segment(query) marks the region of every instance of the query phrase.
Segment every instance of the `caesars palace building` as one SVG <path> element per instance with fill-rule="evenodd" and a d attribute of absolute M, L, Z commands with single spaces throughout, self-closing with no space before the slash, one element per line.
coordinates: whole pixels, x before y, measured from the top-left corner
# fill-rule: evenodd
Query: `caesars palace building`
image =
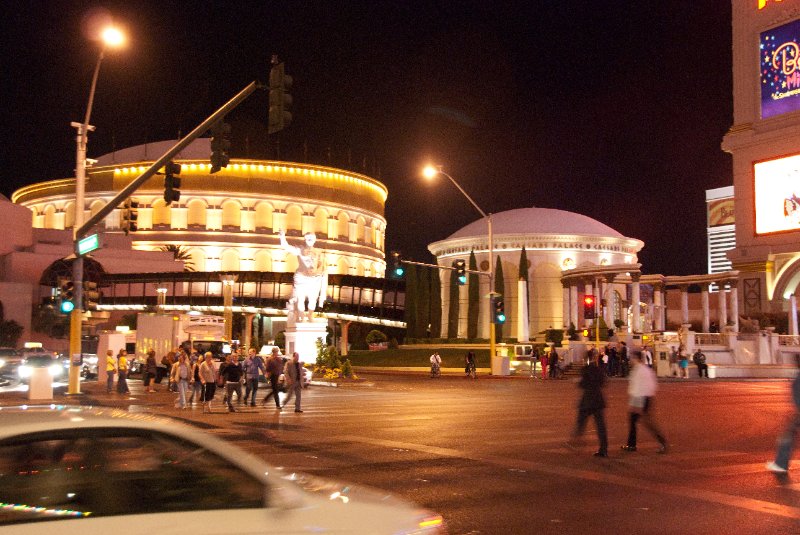
<path fill-rule="evenodd" d="M 494 243 L 488 244 L 486 222 L 480 219 L 428 247 L 440 266 L 448 268 L 474 251 L 480 271 L 488 272 L 490 244 L 503 263 L 505 308 L 508 319 L 503 336 L 526 340 L 545 329 L 587 325 L 580 306 L 584 295 L 591 294 L 603 303 L 602 314 L 608 326 L 621 322 L 629 333 L 667 330 L 668 325 L 700 324 L 700 332 L 711 333 L 713 324 L 738 332 L 740 318 L 767 312 L 789 315 L 789 334 L 798 335 L 795 293 L 800 282 L 800 0 L 739 0 L 732 2 L 733 60 L 733 123 L 722 141 L 722 149 L 733 156 L 733 205 L 725 201 L 725 216 L 717 222 L 709 215 L 709 232 L 720 249 L 709 253 L 725 265 L 696 276 L 643 275 L 636 256 L 644 244 L 584 215 L 546 208 L 521 208 L 493 214 Z M 163 199 L 163 179 L 156 175 L 132 195 L 138 203 L 138 231 L 131 235 L 134 250 L 155 252 L 167 245 L 179 245 L 189 256 L 195 271 L 295 271 L 296 259 L 281 248 L 276 231 L 285 230 L 290 241 L 314 231 L 329 273 L 384 277 L 387 187 L 371 177 L 335 168 L 288 162 L 236 159 L 218 173 L 210 174 L 209 139 L 197 139 L 174 160 L 181 165 L 181 200 L 168 207 Z M 133 147 L 100 157 L 88 171 L 85 210 L 91 216 L 170 147 L 172 141 Z M 74 219 L 75 179 L 40 182 L 15 191 L 12 201 L 31 210 L 35 229 L 71 229 Z M 443 323 L 451 306 L 459 306 L 458 337 L 466 337 L 467 286 L 459 289 L 459 303 L 449 303 L 449 272 L 442 271 Z M 488 338 L 489 304 L 481 298 L 478 337 Z M 105 232 L 121 234 L 122 210 L 118 209 L 103 222 Z M 526 248 L 528 286 L 520 282 L 519 261 L 522 248 Z M 489 294 L 488 277 L 480 277 L 480 296 Z M 736 239 L 725 238 L 717 232 L 719 226 L 732 230 Z M 709 196 L 710 212 L 717 201 Z"/>

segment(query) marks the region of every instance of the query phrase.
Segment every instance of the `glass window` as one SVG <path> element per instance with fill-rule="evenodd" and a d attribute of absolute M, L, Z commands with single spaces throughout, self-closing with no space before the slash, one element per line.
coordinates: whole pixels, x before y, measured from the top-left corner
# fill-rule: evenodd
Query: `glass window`
<path fill-rule="evenodd" d="M 198 445 L 178 438 L 150 431 L 112 428 L 108 429 L 56 431 L 23 436 L 0 443 L 0 502 L 14 506 L 0 508 L 0 525 L 27 522 L 101 516 L 204 510 L 259 508 L 265 506 L 265 489 L 262 483 L 226 460 Z"/>

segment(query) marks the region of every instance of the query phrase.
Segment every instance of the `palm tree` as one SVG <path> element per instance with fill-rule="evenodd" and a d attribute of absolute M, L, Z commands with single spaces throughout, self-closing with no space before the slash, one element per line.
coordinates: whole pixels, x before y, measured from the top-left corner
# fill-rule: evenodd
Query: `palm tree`
<path fill-rule="evenodd" d="M 172 244 L 160 246 L 160 250 L 166 252 L 171 252 L 175 261 L 180 261 L 184 262 L 184 271 L 191 272 L 195 271 L 192 261 L 191 254 L 183 246 Z"/>

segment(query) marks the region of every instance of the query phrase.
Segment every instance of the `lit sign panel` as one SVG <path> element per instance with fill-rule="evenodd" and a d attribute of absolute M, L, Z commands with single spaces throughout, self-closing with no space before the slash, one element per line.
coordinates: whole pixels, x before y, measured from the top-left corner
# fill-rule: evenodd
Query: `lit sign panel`
<path fill-rule="evenodd" d="M 754 167 L 755 230 L 756 234 L 763 234 L 786 231 L 800 230 L 800 168 L 800 155 L 756 163 Z"/>
<path fill-rule="evenodd" d="M 708 204 L 708 227 L 714 227 L 735 224 L 734 209 L 734 203 L 733 199 L 720 199 L 718 200 L 710 201 Z"/>
<path fill-rule="evenodd" d="M 764 9 L 767 5 L 768 0 L 757 0 L 757 4 L 758 10 Z M 783 0 L 772 0 L 774 4 L 776 2 L 780 2 Z"/>
<path fill-rule="evenodd" d="M 800 20 L 796 20 L 785 25 L 763 32 L 760 36 L 761 118 L 767 118 L 800 109 L 800 43 Z"/>

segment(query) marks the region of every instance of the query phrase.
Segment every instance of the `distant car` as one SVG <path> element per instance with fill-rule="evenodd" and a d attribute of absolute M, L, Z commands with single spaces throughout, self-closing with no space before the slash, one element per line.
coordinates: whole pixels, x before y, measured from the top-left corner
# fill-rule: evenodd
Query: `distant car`
<path fill-rule="evenodd" d="M 66 366 L 69 365 L 68 360 L 65 366 L 61 358 L 52 355 L 48 352 L 29 355 L 22 360 L 18 367 L 18 376 L 21 381 L 25 383 L 29 382 L 31 376 L 36 369 L 47 368 L 52 378 L 57 379 L 62 377 L 67 373 Z"/>
<path fill-rule="evenodd" d="M 302 383 L 304 388 L 308 388 L 310 386 L 313 374 L 312 370 L 302 365 L 302 361 L 301 364 L 303 371 L 303 379 Z M 283 373 L 279 376 L 279 384 L 283 386 L 285 383 L 285 377 Z M 285 370 L 285 364 L 290 360 L 283 356 L 284 366 Z"/>
<path fill-rule="evenodd" d="M 85 378 L 94 378 L 98 376 L 98 357 L 96 354 L 92 354 L 84 353 L 83 355 L 81 367 L 81 375 Z"/>
<path fill-rule="evenodd" d="M 22 356 L 19 351 L 13 348 L 0 348 L 0 375 L 7 376 L 16 376 L 17 372 L 17 368 L 22 359 Z"/>
<path fill-rule="evenodd" d="M 442 516 L 380 491 L 285 471 L 272 466 L 232 444 L 175 421 L 110 409 L 92 409 L 61 406 L 5 407 L 0 413 L 0 503 L 0 534 L 30 535 L 50 532 L 62 535 L 84 535 L 92 533 L 123 535 L 166 531 L 199 535 L 226 533 L 284 534 L 289 533 L 407 534 L 428 535 L 445 533 Z"/>

